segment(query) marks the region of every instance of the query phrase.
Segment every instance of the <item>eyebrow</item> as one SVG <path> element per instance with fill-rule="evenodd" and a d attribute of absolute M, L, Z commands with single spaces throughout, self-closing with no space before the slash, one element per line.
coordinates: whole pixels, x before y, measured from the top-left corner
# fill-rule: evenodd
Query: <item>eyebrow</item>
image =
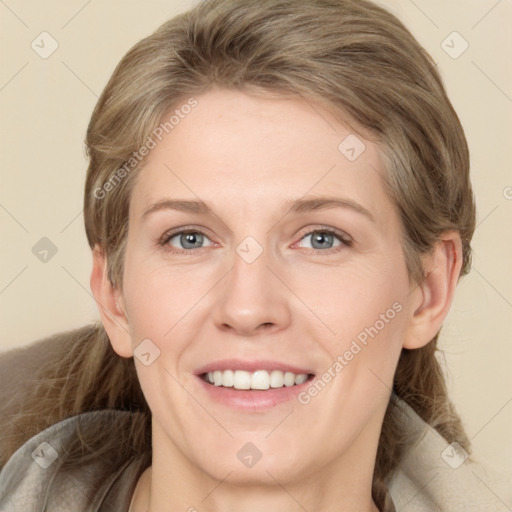
<path fill-rule="evenodd" d="M 323 196 L 322 197 L 306 198 L 286 201 L 284 209 L 289 213 L 301 213 L 336 208 L 342 208 L 349 209 L 365 216 L 374 223 L 375 219 L 370 211 L 355 201 L 347 198 L 342 198 Z M 212 213 L 212 209 L 204 202 L 200 200 L 190 200 L 182 199 L 178 200 L 170 199 L 164 199 L 153 204 L 144 210 L 143 214 L 143 218 L 154 212 L 164 210 L 174 210 L 192 213 L 203 214 L 208 214 Z"/>

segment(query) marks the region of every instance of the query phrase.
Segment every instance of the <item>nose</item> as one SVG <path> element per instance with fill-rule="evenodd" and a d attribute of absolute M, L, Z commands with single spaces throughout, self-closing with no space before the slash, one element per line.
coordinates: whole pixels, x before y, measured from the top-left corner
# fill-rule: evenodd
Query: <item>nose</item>
<path fill-rule="evenodd" d="M 270 333 L 279 331 L 286 328 L 290 323 L 290 292 L 283 282 L 284 278 L 278 278 L 279 270 L 268 253 L 264 250 L 255 261 L 249 262 L 237 253 L 234 254 L 233 263 L 231 270 L 222 281 L 217 289 L 213 317 L 216 326 L 221 330 L 244 336 L 257 336 L 263 332 Z"/>

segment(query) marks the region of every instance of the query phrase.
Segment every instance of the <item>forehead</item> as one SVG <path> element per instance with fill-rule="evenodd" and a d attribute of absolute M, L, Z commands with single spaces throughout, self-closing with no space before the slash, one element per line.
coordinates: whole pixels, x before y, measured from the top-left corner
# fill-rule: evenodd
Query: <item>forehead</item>
<path fill-rule="evenodd" d="M 216 89 L 195 97 L 196 106 L 175 115 L 174 124 L 151 151 L 138 177 L 133 191 L 131 209 L 140 213 L 152 204 L 164 198 L 179 198 L 198 199 L 224 207 L 238 205 L 240 211 L 260 213 L 263 206 L 267 209 L 276 208 L 293 198 L 318 195 L 339 195 L 367 205 L 369 209 L 389 202 L 384 189 L 382 177 L 384 172 L 377 145 L 352 132 L 350 128 L 334 118 L 329 112 L 318 105 L 297 97 L 263 98 L 236 91 Z M 181 106 L 177 105 L 163 119 L 164 123 Z"/>

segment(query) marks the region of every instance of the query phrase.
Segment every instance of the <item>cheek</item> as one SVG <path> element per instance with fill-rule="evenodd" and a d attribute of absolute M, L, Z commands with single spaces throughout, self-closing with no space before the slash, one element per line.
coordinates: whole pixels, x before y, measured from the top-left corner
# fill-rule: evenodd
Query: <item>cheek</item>
<path fill-rule="evenodd" d="M 323 275 L 310 275 L 311 280 L 304 280 L 299 289 L 302 296 L 307 297 L 307 304 L 316 315 L 321 322 L 316 322 L 320 329 L 320 323 L 325 327 L 326 333 L 325 339 L 332 348 L 340 349 L 349 341 L 358 337 L 363 341 L 368 330 L 375 334 L 374 326 L 380 334 L 403 331 L 402 320 L 405 315 L 398 314 L 404 310 L 408 292 L 408 281 L 406 269 L 400 265 L 387 265 L 374 261 L 356 268 L 344 269 L 335 269 Z"/>
<path fill-rule="evenodd" d="M 362 274 L 353 274 L 350 279 L 345 274 L 344 285 L 337 297 L 331 296 L 332 302 L 325 301 L 325 309 L 330 308 L 332 313 L 330 326 L 333 332 L 322 336 L 315 336 L 316 350 L 321 346 L 325 355 L 322 368 L 315 386 L 308 388 L 300 398 L 302 404 L 307 404 L 313 417 L 324 417 L 326 424 L 344 423 L 354 429 L 362 428 L 383 407 L 393 386 L 393 378 L 402 347 L 402 342 L 407 324 L 407 279 L 397 275 L 394 281 L 387 278 L 364 279 Z M 340 443 L 348 440 L 355 431 L 348 430 L 346 438 L 342 436 Z"/>
<path fill-rule="evenodd" d="M 407 326 L 408 310 L 407 296 L 408 292 L 408 281 L 406 271 L 402 276 L 397 272 L 395 279 L 377 279 L 367 289 L 368 293 L 360 294 L 358 302 L 353 302 L 349 307 L 350 313 L 343 314 L 340 320 L 338 342 L 335 352 L 335 360 L 340 363 L 337 367 L 342 376 L 338 383 L 341 388 L 352 388 L 357 396 L 363 397 L 380 391 L 385 395 L 392 387 L 394 373 L 402 348 Z"/>
<path fill-rule="evenodd" d="M 191 272 L 183 268 L 174 267 L 161 262 L 156 264 L 147 258 L 132 255 L 126 258 L 125 269 L 124 296 L 130 325 L 134 334 L 138 336 L 153 337 L 163 340 L 177 323 L 187 323 L 187 317 L 201 298 L 207 292 L 210 282 L 204 270 Z"/>

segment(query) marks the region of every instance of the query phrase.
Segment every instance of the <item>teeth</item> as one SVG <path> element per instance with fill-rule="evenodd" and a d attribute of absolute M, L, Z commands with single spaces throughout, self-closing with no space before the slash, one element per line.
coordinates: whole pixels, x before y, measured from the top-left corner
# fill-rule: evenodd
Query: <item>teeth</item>
<path fill-rule="evenodd" d="M 269 375 L 267 371 L 261 370 L 253 373 L 251 377 L 251 389 L 265 390 L 269 389 L 270 385 L 269 380 Z"/>
<path fill-rule="evenodd" d="M 274 388 L 278 388 L 283 387 L 284 383 L 284 375 L 282 371 L 274 370 L 273 370 L 270 375 L 270 387 Z"/>
<path fill-rule="evenodd" d="M 213 374 L 213 382 L 215 386 L 221 386 L 223 381 L 222 372 L 218 371 L 214 371 Z"/>
<path fill-rule="evenodd" d="M 208 372 L 204 377 L 206 381 L 216 386 L 229 387 L 233 387 L 239 390 L 247 390 L 251 389 L 258 390 L 267 390 L 270 388 L 290 387 L 295 385 L 304 383 L 308 378 L 308 374 L 295 374 L 291 372 L 283 372 L 278 370 L 274 370 L 269 373 L 265 370 L 259 370 L 251 373 L 243 370 L 230 370 Z"/>
<path fill-rule="evenodd" d="M 295 384 L 301 384 L 305 382 L 307 380 L 308 376 L 307 374 L 300 374 L 295 376 Z"/>

